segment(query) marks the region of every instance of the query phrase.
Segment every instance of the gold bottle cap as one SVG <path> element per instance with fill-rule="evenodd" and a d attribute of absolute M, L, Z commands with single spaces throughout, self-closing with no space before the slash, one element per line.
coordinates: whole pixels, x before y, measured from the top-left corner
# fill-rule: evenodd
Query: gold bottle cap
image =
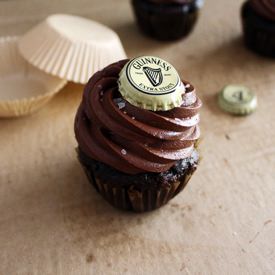
<path fill-rule="evenodd" d="M 185 88 L 175 68 L 170 64 L 164 60 L 157 57 L 149 56 L 142 56 L 131 60 L 127 63 L 121 71 L 118 82 L 119 86 L 119 90 L 124 99 L 133 105 L 145 109 L 155 111 L 166 111 L 182 105 L 182 96 L 185 92 Z"/>
<path fill-rule="evenodd" d="M 257 98 L 255 94 L 255 93 L 248 88 L 244 86 L 236 85 L 228 85 L 220 92 L 218 97 L 218 101 L 220 108 L 227 112 L 237 115 L 247 115 L 255 111 L 257 107 Z"/>

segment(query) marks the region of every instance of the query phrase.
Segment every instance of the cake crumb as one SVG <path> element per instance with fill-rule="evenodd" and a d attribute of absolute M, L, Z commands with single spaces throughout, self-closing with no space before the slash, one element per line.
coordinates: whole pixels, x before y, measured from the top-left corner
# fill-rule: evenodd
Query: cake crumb
<path fill-rule="evenodd" d="M 270 223 L 272 222 L 272 220 L 268 220 L 264 223 L 264 227 L 265 226 Z"/>
<path fill-rule="evenodd" d="M 88 263 L 92 263 L 95 259 L 93 255 L 94 254 L 88 254 L 86 257 L 86 262 Z"/>
<path fill-rule="evenodd" d="M 227 140 L 231 140 L 231 137 L 227 134 L 225 134 L 225 137 Z"/>

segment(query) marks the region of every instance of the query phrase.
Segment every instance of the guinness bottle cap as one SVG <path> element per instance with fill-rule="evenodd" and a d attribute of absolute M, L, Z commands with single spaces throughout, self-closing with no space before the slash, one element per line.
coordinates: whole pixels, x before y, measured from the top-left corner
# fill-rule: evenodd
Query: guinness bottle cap
<path fill-rule="evenodd" d="M 175 68 L 170 64 L 164 60 L 157 57 L 149 56 L 143 56 L 131 60 L 125 65 L 120 74 L 118 83 L 119 85 L 119 90 L 124 99 L 133 105 L 137 107 L 154 111 L 166 111 L 182 105 L 182 96 L 185 92 L 185 88 Z"/>
<path fill-rule="evenodd" d="M 236 85 L 228 85 L 220 92 L 218 97 L 218 101 L 220 108 L 227 112 L 237 115 L 246 115 L 251 113 L 256 110 L 257 106 L 257 98 L 255 94 L 249 89 L 247 87 Z"/>

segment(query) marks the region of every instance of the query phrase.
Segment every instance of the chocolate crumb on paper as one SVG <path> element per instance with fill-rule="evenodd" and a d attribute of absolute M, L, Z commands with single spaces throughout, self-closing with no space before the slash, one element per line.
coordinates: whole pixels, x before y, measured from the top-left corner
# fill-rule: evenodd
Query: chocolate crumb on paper
<path fill-rule="evenodd" d="M 86 262 L 89 263 L 91 263 L 95 261 L 95 258 L 93 254 L 87 254 L 86 258 Z"/>

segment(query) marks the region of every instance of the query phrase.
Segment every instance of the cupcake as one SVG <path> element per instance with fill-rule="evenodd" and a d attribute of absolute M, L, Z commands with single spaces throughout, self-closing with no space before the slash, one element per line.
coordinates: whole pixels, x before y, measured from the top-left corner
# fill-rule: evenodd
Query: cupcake
<path fill-rule="evenodd" d="M 243 26 L 244 36 L 245 43 L 248 48 L 259 54 L 270 57 L 275 57 L 275 0 L 249 0 L 244 3 L 242 9 L 241 14 Z"/>
<path fill-rule="evenodd" d="M 154 38 L 161 40 L 175 40 L 187 36 L 192 30 L 197 20 L 199 13 L 199 11 L 203 3 L 203 0 L 132 0 L 132 4 L 135 15 L 139 26 L 144 33 Z"/>
<path fill-rule="evenodd" d="M 199 160 L 199 155 L 195 146 L 200 136 L 199 124 L 199 110 L 202 104 L 191 84 L 181 80 L 175 68 L 167 62 L 157 57 L 145 56 L 129 60 L 123 60 L 108 66 L 91 77 L 84 90 L 83 98 L 76 115 L 75 124 L 75 133 L 78 144 L 78 157 L 92 185 L 109 203 L 118 208 L 138 212 L 150 211 L 160 207 L 181 192 L 198 166 Z"/>

